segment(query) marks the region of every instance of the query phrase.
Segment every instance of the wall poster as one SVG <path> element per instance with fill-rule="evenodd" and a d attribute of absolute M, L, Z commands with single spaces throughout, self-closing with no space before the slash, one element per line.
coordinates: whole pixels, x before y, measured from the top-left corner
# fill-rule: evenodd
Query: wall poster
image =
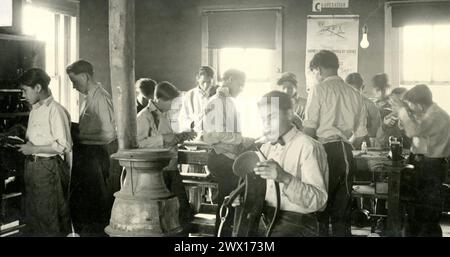
<path fill-rule="evenodd" d="M 316 53 L 323 49 L 330 50 L 336 53 L 340 62 L 338 73 L 343 79 L 350 73 L 358 71 L 359 23 L 359 15 L 309 15 L 307 18 L 306 58 L 305 69 L 307 88 L 312 86 L 315 82 L 313 74 L 309 71 L 309 63 L 315 53 Z"/>

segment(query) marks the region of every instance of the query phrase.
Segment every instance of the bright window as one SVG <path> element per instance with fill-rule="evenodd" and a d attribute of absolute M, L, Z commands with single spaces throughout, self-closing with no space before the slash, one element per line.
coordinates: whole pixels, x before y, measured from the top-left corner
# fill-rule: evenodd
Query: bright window
<path fill-rule="evenodd" d="M 246 73 L 246 83 L 243 90 L 236 100 L 241 117 L 242 133 L 245 136 L 255 138 L 262 135 L 262 122 L 261 122 L 257 107 L 257 102 L 263 95 L 271 90 L 272 75 L 272 71 L 275 70 L 274 65 L 275 50 L 259 49 L 229 48 L 224 48 L 219 50 L 218 55 L 218 71 L 221 74 L 228 69 L 233 68 L 238 69 Z"/>
<path fill-rule="evenodd" d="M 0 3 L 0 27 L 4 26 L 7 27 L 12 26 L 13 24 L 13 4 L 12 0 L 1 0 Z"/>
<path fill-rule="evenodd" d="M 417 84 L 425 84 L 429 86 L 433 94 L 433 101 L 450 113 L 450 103 L 447 98 L 450 94 L 450 74 L 448 65 L 450 58 L 450 25 L 416 25 L 402 27 L 400 44 L 401 53 L 400 86 L 410 88 Z"/>
<path fill-rule="evenodd" d="M 65 67 L 76 60 L 77 56 L 77 41 L 76 37 L 77 19 L 76 17 L 39 7 L 34 6 L 31 4 L 25 4 L 23 11 L 23 33 L 29 35 L 34 36 L 38 40 L 45 41 L 45 69 L 51 78 L 50 88 L 52 92 L 53 97 L 67 109 L 71 115 L 72 121 L 77 121 L 79 116 L 78 107 L 78 94 L 71 86 L 65 71 Z"/>

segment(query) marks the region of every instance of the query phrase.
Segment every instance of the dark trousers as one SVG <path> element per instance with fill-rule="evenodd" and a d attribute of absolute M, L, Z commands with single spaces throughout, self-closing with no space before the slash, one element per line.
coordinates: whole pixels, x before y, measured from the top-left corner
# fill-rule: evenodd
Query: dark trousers
<path fill-rule="evenodd" d="M 326 209 L 322 212 L 318 212 L 319 230 L 319 236 L 329 236 L 329 225 L 331 219 L 332 231 L 332 236 L 351 236 L 351 201 L 352 177 L 356 168 L 352 153 L 352 145 L 340 141 L 338 142 L 327 143 L 323 145 L 327 154 L 327 159 L 329 167 L 329 175 L 328 200 Z"/>
<path fill-rule="evenodd" d="M 270 237 L 317 237 L 317 216 L 314 214 L 302 214 L 294 212 L 288 211 L 279 211 L 275 222 L 272 228 L 271 232 Z M 270 223 L 272 220 L 275 211 L 275 207 L 266 206 L 263 212 L 264 216 L 263 220 L 266 227 L 269 227 Z"/>
<path fill-rule="evenodd" d="M 408 208 L 408 213 L 407 228 L 406 232 L 407 236 L 417 236 L 442 237 L 442 231 L 439 223 L 440 221 L 442 210 L 442 184 L 445 179 L 448 168 L 448 161 L 443 158 L 436 159 L 424 158 L 411 158 L 411 161 L 415 168 L 412 181 L 413 185 L 413 193 L 414 201 Z"/>
<path fill-rule="evenodd" d="M 118 161 L 110 159 L 110 156 L 118 150 L 117 140 L 113 142 L 105 145 L 90 145 L 76 144 L 73 148 L 73 164 L 71 182 L 71 189 L 70 204 L 73 224 L 77 233 L 83 236 L 105 236 L 104 228 L 109 224 L 110 215 L 114 199 L 113 194 L 120 190 L 120 179 L 121 169 Z"/>
<path fill-rule="evenodd" d="M 239 178 L 232 172 L 232 167 L 234 160 L 231 159 L 222 154 L 217 154 L 214 150 L 209 153 L 207 165 L 211 173 L 218 184 L 218 195 L 217 199 L 218 209 L 216 213 L 215 234 L 217 235 L 221 220 L 219 211 L 225 197 L 229 195 L 236 187 L 238 183 Z M 234 218 L 234 209 L 230 205 L 228 215 L 226 221 L 223 226 L 221 234 L 222 237 L 232 237 L 232 226 Z"/>
<path fill-rule="evenodd" d="M 192 212 L 185 188 L 183 183 L 181 177 L 179 170 L 163 170 L 163 176 L 164 182 L 168 190 L 174 194 L 178 198 L 179 204 L 179 221 L 185 230 L 188 229 L 188 223 L 192 220 L 193 216 L 193 212 Z"/>
<path fill-rule="evenodd" d="M 69 176 L 69 167 L 59 156 L 46 159 L 40 159 L 34 160 L 30 156 L 25 162 L 24 176 L 25 190 L 25 221 L 26 227 L 25 231 L 27 236 L 66 236 L 70 231 L 70 219 L 68 198 Z"/>

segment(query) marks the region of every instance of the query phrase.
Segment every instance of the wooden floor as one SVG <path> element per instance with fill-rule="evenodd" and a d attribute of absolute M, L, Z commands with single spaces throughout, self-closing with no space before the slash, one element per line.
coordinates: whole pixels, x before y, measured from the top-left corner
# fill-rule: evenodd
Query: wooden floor
<path fill-rule="evenodd" d="M 212 211 L 207 211 L 210 213 L 203 213 L 197 214 L 195 218 L 192 223 L 194 228 L 189 237 L 209 237 L 213 236 L 214 232 L 214 228 L 215 216 Z M 352 235 L 356 237 L 378 236 L 378 234 L 372 234 L 370 227 L 357 228 L 359 227 L 352 227 Z M 442 215 L 441 222 L 441 226 L 443 233 L 443 237 L 450 237 L 450 213 Z"/>
<path fill-rule="evenodd" d="M 443 232 L 443 237 L 450 237 L 450 213 L 443 214 L 443 215 L 441 219 L 441 228 Z M 369 236 L 371 233 L 371 228 L 369 227 L 358 228 L 356 227 L 352 227 L 352 235 L 357 236 Z"/>

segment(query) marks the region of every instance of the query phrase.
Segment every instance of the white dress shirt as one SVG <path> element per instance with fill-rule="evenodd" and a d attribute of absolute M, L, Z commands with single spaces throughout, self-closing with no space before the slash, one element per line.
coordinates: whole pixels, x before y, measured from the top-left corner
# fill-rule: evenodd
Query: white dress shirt
<path fill-rule="evenodd" d="M 172 130 L 176 133 L 180 133 L 186 131 L 190 131 L 190 129 L 183 129 L 181 126 L 183 122 L 181 122 L 180 118 L 180 114 L 183 102 L 185 92 L 180 92 L 180 95 L 172 100 L 171 107 L 171 109 L 167 112 L 167 116 L 170 122 Z"/>
<path fill-rule="evenodd" d="M 416 154 L 422 154 L 427 157 L 432 158 L 446 158 L 450 156 L 450 116 L 442 109 L 434 103 L 434 104 L 429 107 L 423 116 L 419 117 L 409 114 L 405 108 L 400 108 L 399 113 L 399 118 L 405 131 L 407 136 L 412 138 L 412 142 L 411 151 Z"/>
<path fill-rule="evenodd" d="M 58 154 L 37 153 L 36 156 L 47 157 L 58 155 L 71 152 L 72 148 L 72 141 L 70 131 L 70 116 L 65 108 L 54 100 L 52 96 L 51 96 L 41 102 L 34 104 L 30 113 L 26 135 L 26 137 L 33 145 L 42 146 L 51 145 L 52 149 L 56 151 Z"/>
<path fill-rule="evenodd" d="M 294 176 L 288 185 L 280 184 L 281 197 L 280 210 L 289 211 L 305 214 L 323 210 L 326 206 L 328 195 L 328 176 L 329 172 L 326 152 L 321 144 L 317 141 L 298 130 L 294 127 L 282 137 L 285 143 L 285 145 L 266 143 L 260 149 L 268 159 L 272 159 L 278 163 L 287 172 Z M 276 194 L 274 180 L 267 180 L 266 197 L 266 202 L 269 206 L 276 207 Z"/>
<path fill-rule="evenodd" d="M 137 139 L 139 148 L 146 148 L 163 147 L 163 134 L 168 134 L 173 132 L 170 125 L 170 122 L 167 116 L 167 113 L 163 113 L 156 107 L 151 100 L 147 106 L 137 114 Z M 156 115 L 159 119 L 159 123 L 157 126 L 153 115 Z M 154 112 L 155 114 L 151 114 Z"/>
<path fill-rule="evenodd" d="M 165 148 L 163 138 L 163 134 L 169 134 L 173 133 L 170 122 L 167 112 L 162 112 L 156 107 L 152 101 L 149 101 L 148 106 L 140 111 L 137 116 L 137 140 L 139 148 Z M 177 158 L 173 157 L 166 169 L 175 170 L 177 169 Z M 170 148 L 175 157 L 177 152 L 177 148 L 178 147 L 174 146 Z M 155 122 L 155 117 L 158 117 L 158 122 Z"/>
<path fill-rule="evenodd" d="M 322 143 L 332 142 L 341 140 L 348 141 L 353 136 L 356 138 L 367 135 L 367 130 L 366 126 L 367 120 L 367 112 L 364 105 L 362 95 L 349 85 L 344 82 L 339 76 L 331 76 L 326 78 L 320 83 L 311 88 L 305 109 L 305 119 L 303 122 L 303 127 L 315 129 L 318 140 Z"/>
<path fill-rule="evenodd" d="M 79 139 L 82 144 L 95 145 L 102 145 L 110 143 L 116 139 L 116 127 L 112 100 L 110 95 L 99 83 L 97 85 L 89 89 L 84 102 L 80 116 L 79 123 Z"/>
<path fill-rule="evenodd" d="M 195 126 L 193 131 L 201 132 L 201 127 L 200 123 L 203 118 L 205 108 L 210 98 L 209 93 L 204 91 L 198 87 L 195 87 L 184 94 L 182 101 L 181 109 L 179 115 L 179 131 L 187 131 L 191 130 L 191 123 L 194 122 Z"/>
<path fill-rule="evenodd" d="M 214 149 L 217 154 L 223 154 L 231 159 L 235 159 L 239 150 L 238 147 L 245 141 L 241 134 L 240 119 L 234 98 L 230 96 L 228 88 L 224 87 L 219 87 L 215 95 L 211 97 L 205 108 L 205 109 L 201 125 L 202 125 L 202 133 L 203 141 L 210 145 Z"/>

